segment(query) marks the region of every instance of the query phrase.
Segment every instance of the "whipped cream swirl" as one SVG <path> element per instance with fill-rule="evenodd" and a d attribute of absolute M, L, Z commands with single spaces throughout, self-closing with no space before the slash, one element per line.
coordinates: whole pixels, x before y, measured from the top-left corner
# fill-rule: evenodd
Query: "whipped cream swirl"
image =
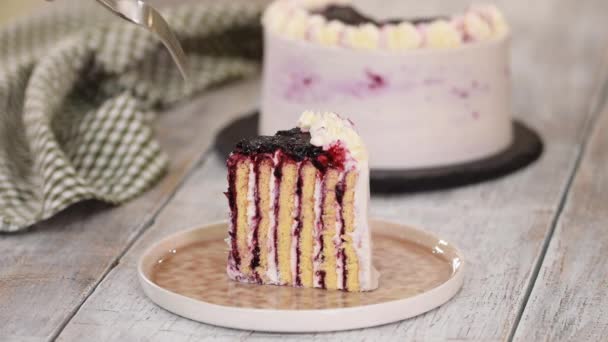
<path fill-rule="evenodd" d="M 367 150 L 362 139 L 356 131 L 352 122 L 332 112 L 321 112 L 305 111 L 301 116 L 298 122 L 298 126 L 302 131 L 311 133 L 311 144 L 322 147 L 327 150 L 337 143 L 342 143 L 343 145 L 357 162 L 367 161 L 368 157 Z"/>

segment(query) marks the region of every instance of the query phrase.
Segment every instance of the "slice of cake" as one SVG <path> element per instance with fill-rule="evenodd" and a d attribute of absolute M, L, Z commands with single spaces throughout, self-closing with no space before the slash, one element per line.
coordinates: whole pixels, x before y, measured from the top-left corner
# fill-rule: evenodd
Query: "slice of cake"
<path fill-rule="evenodd" d="M 263 136 L 239 142 L 227 161 L 229 186 L 227 194 L 231 213 L 228 242 L 230 249 L 227 271 L 231 279 L 243 282 L 355 291 L 368 291 L 377 287 L 377 274 L 371 263 L 371 238 L 367 215 L 369 198 L 369 172 L 367 151 L 352 123 L 333 113 L 321 113 L 305 112 L 300 119 L 297 128 L 278 132 L 273 136 Z"/>

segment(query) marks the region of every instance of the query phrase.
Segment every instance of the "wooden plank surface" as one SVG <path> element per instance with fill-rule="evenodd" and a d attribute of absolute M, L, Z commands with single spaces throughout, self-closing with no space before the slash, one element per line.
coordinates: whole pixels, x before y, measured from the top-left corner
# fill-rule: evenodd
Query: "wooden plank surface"
<path fill-rule="evenodd" d="M 118 266 L 111 271 L 68 324 L 58 339 L 69 341 L 95 336 L 93 340 L 129 340 L 134 339 L 182 341 L 195 340 L 326 340 L 339 341 L 362 340 L 507 340 L 515 329 L 542 259 L 543 253 L 575 166 L 584 137 L 584 128 L 590 117 L 589 99 L 599 81 L 596 72 L 601 60 L 601 52 L 607 41 L 597 30 L 602 27 L 601 17 L 597 13 L 607 9 L 608 4 L 601 1 L 587 1 L 580 6 L 573 1 L 545 1 L 524 5 L 510 2 L 502 4 L 511 18 L 516 32 L 525 32 L 525 37 L 515 40 L 513 52 L 514 97 L 517 116 L 541 132 L 547 145 L 545 154 L 538 163 L 527 169 L 499 180 L 465 188 L 424 194 L 372 198 L 372 214 L 426 228 L 443 236 L 465 250 L 468 267 L 464 288 L 450 303 L 415 319 L 376 328 L 337 333 L 294 335 L 253 333 L 208 326 L 177 317 L 159 308 L 146 299 L 137 283 L 135 265 L 144 248 L 160 238 L 188 226 L 225 218 L 226 205 L 221 193 L 225 188 L 225 171 L 220 160 L 211 158 L 194 173 L 158 217 L 155 223 L 126 254 Z M 568 25 L 554 24 L 555 17 L 568 17 Z M 403 6 L 416 6 L 410 2 L 404 2 Z M 577 17 L 569 16 L 576 8 Z"/>
<path fill-rule="evenodd" d="M 598 97 L 601 115 L 595 124 L 573 184 L 546 255 L 545 259 L 515 336 L 515 341 L 599 341 L 606 340 L 608 333 L 608 261 L 608 182 L 608 81 Z"/>
<path fill-rule="evenodd" d="M 530 168 L 498 181 L 455 190 L 409 196 L 375 197 L 372 203 L 372 213 L 377 216 L 401 220 L 442 234 L 465 250 L 470 267 L 463 290 L 449 304 L 416 319 L 373 329 L 343 333 L 289 336 L 293 340 L 407 339 L 426 340 L 446 339 L 503 340 L 510 335 L 516 324 L 542 253 L 577 158 L 589 112 L 588 101 L 597 80 L 596 72 L 602 48 L 605 44 L 607 1 L 541 0 L 532 2 L 501 1 L 501 5 L 514 27 L 513 55 L 514 103 L 516 115 L 540 131 L 548 144 L 542 160 Z M 212 132 L 255 102 L 257 87 L 249 84 L 200 99 L 163 117 L 158 127 L 163 146 L 172 158 L 172 172 L 159 187 L 126 206 L 112 209 L 89 203 L 69 211 L 33 232 L 0 238 L 0 250 L 7 251 L 0 263 L 0 340 L 46 340 L 62 330 L 66 319 L 79 309 L 60 336 L 60 340 L 154 339 L 158 340 L 241 339 L 281 339 L 285 336 L 242 332 L 208 326 L 179 318 L 157 307 L 144 297 L 137 283 L 134 265 L 143 248 L 159 238 L 193 224 L 225 218 L 226 208 L 221 193 L 226 185 L 220 161 L 210 157 L 190 178 L 175 197 L 171 195 L 210 142 Z M 384 11 L 396 13 L 410 7 L 429 14 L 446 2 L 393 1 Z M 449 2 L 452 8 L 461 7 L 466 1 Z M 136 244 L 121 258 L 125 249 L 135 240 Z M 139 239 L 141 232 L 152 222 L 151 228 Z M 93 290 L 93 295 L 78 309 Z"/>
<path fill-rule="evenodd" d="M 47 340 L 58 333 L 65 322 L 81 304 L 107 271 L 113 266 L 124 251 L 154 219 L 156 215 L 169 199 L 187 174 L 193 168 L 210 145 L 215 131 L 234 116 L 250 110 L 257 101 L 257 82 L 252 81 L 218 90 L 160 116 L 156 128 L 162 147 L 171 157 L 170 172 L 155 188 L 139 198 L 122 206 L 112 207 L 94 202 L 88 202 L 69 209 L 60 215 L 24 233 L 0 236 L 0 250 L 3 254 L 0 260 L 0 341 L 14 340 Z M 240 101 L 232 101 L 237 96 Z"/>
<path fill-rule="evenodd" d="M 464 287 L 454 300 L 445 306 L 413 320 L 371 329 L 341 333 L 286 336 L 281 335 L 281 339 L 306 340 L 310 339 L 344 341 L 366 338 L 370 340 L 388 339 L 399 340 L 434 340 L 448 338 L 481 340 L 496 339 L 505 336 L 521 302 L 532 266 L 536 258 L 553 214 L 550 210 L 524 210 L 510 207 L 498 212 L 492 203 L 464 211 L 458 202 L 437 200 L 436 205 L 425 208 L 408 206 L 407 201 L 373 200 L 373 215 L 404 222 L 429 229 L 440 234 L 466 251 L 467 272 Z M 279 335 L 257 334 L 213 327 L 180 318 L 157 307 L 147 299 L 140 289 L 136 276 L 136 261 L 146 247 L 162 237 L 192 225 L 224 219 L 227 215 L 225 200 L 221 192 L 225 189 L 225 171 L 220 160 L 214 157 L 198 169 L 158 217 L 155 223 L 124 257 L 81 308 L 60 336 L 59 340 L 73 341 L 92 336 L 94 341 L 140 339 L 182 341 L 202 339 L 256 339 L 275 338 Z M 516 177 L 521 181 L 539 174 L 540 166 L 525 171 Z M 477 196 L 482 197 L 490 185 L 477 186 Z M 465 199 L 471 195 L 468 189 L 462 193 Z M 492 260 L 505 260 L 494 265 Z"/>

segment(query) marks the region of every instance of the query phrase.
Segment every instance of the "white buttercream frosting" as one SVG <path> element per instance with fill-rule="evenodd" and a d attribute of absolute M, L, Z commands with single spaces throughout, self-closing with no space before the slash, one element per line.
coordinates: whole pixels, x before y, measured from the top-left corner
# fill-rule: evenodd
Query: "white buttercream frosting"
<path fill-rule="evenodd" d="M 447 21 L 443 20 L 438 20 L 431 23 L 425 27 L 425 40 L 428 47 L 435 48 L 453 48 L 461 45 L 463 38 L 461 32 Z"/>
<path fill-rule="evenodd" d="M 304 38 L 306 33 L 308 29 L 309 21 L 309 17 L 310 17 L 306 11 L 299 9 L 294 11 L 293 15 L 289 19 L 285 25 L 284 32 L 288 37 L 297 39 Z"/>
<path fill-rule="evenodd" d="M 487 21 L 483 19 L 481 15 L 478 13 L 471 11 L 465 15 L 464 20 L 464 28 L 466 32 L 470 39 L 479 40 L 484 40 L 489 38 L 493 35 L 492 29 Z"/>
<path fill-rule="evenodd" d="M 263 18 L 263 24 L 269 29 L 278 32 L 282 32 L 284 28 L 285 23 L 289 16 L 285 15 L 286 11 L 283 7 L 285 7 L 282 2 L 278 1 L 268 7 L 264 13 Z"/>
<path fill-rule="evenodd" d="M 439 19 L 426 23 L 415 25 L 407 21 L 400 23 L 384 23 L 380 24 L 370 23 L 358 25 L 348 25 L 335 20 L 327 20 L 321 15 L 313 12 L 329 5 L 349 5 L 351 0 L 275 0 L 266 10 L 263 17 L 263 23 L 267 29 L 291 39 L 306 40 L 326 46 L 332 46 L 367 50 L 386 49 L 395 51 L 422 48 L 436 48 L 441 49 L 457 47 L 466 43 L 500 38 L 508 34 L 509 28 L 501 12 L 493 5 L 473 5 L 462 14 L 455 14 L 446 19 Z"/>
<path fill-rule="evenodd" d="M 387 47 L 391 50 L 401 50 L 414 49 L 420 47 L 422 40 L 422 36 L 418 29 L 412 24 L 408 22 L 404 22 L 397 25 L 386 25 L 384 28 L 385 39 Z"/>
<path fill-rule="evenodd" d="M 377 26 L 373 24 L 364 24 L 359 26 L 350 26 L 346 28 L 345 33 L 345 43 L 349 46 L 356 49 L 374 49 L 378 48 L 380 39 L 380 32 Z"/>
<path fill-rule="evenodd" d="M 323 28 L 326 27 L 326 20 L 323 16 L 319 15 L 313 15 L 309 17 L 308 25 L 308 29 L 311 33 L 318 30 L 315 29 L 319 28 Z"/>
<path fill-rule="evenodd" d="M 471 11 L 474 11 L 480 14 L 489 24 L 492 28 L 492 36 L 497 37 L 501 37 L 509 32 L 509 28 L 507 23 L 503 15 L 496 6 L 492 5 L 476 5 L 471 8 Z"/>
<path fill-rule="evenodd" d="M 312 40 L 320 44 L 329 46 L 334 45 L 338 45 L 340 41 L 341 35 L 345 28 L 344 24 L 338 21 L 333 20 L 328 23 L 314 27 L 312 30 L 311 37 Z"/>
<path fill-rule="evenodd" d="M 355 230 L 349 235 L 352 239 L 354 248 L 357 255 L 359 265 L 360 287 L 364 290 L 372 290 L 378 287 L 380 275 L 373 265 L 372 260 L 372 250 L 371 227 L 368 220 L 369 212 L 370 189 L 369 188 L 369 167 L 366 161 L 360 169 L 358 179 L 355 191 Z"/>
<path fill-rule="evenodd" d="M 328 149 L 334 144 L 340 142 L 346 147 L 352 157 L 357 161 L 367 161 L 368 157 L 367 150 L 362 139 L 356 131 L 353 124 L 349 120 L 345 119 L 334 113 L 330 112 L 321 112 L 305 111 L 301 116 L 298 122 L 298 127 L 303 131 L 311 133 L 311 144 Z"/>
<path fill-rule="evenodd" d="M 278 266 L 276 263 L 276 255 L 277 251 L 275 248 L 275 231 L 277 228 L 276 224 L 275 207 L 277 205 L 275 200 L 277 193 L 279 190 L 276 185 L 275 168 L 278 163 L 278 152 L 273 153 L 273 168 L 271 173 L 270 171 L 270 178 L 269 187 L 270 191 L 269 220 L 269 225 L 268 234 L 266 238 L 268 250 L 267 267 L 266 275 L 271 284 L 279 284 L 278 270 Z"/>

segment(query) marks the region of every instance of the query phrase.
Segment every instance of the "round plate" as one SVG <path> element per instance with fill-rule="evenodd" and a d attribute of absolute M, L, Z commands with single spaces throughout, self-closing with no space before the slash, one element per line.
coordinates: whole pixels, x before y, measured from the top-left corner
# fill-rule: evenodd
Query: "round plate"
<path fill-rule="evenodd" d="M 519 121 L 514 121 L 513 126 L 514 137 L 513 142 L 509 147 L 498 154 L 474 161 L 446 166 L 428 168 L 387 170 L 379 169 L 372 169 L 370 175 L 371 191 L 375 193 L 400 193 L 426 191 L 443 189 L 471 184 L 500 177 L 525 167 L 539 158 L 543 150 L 543 144 L 539 135 Z M 259 115 L 257 112 L 233 121 L 221 130 L 216 137 L 215 144 L 216 149 L 222 157 L 226 158 L 239 140 L 257 136 Z"/>
<path fill-rule="evenodd" d="M 457 249 L 445 241 L 424 231 L 385 221 L 373 220 L 372 224 L 374 249 L 374 263 L 381 275 L 379 288 L 371 292 L 351 293 L 340 291 L 238 283 L 229 279 L 226 274 L 227 247 L 225 242 L 227 223 L 214 224 L 178 233 L 161 240 L 146 251 L 139 261 L 138 270 L 140 282 L 146 295 L 160 306 L 172 312 L 190 319 L 210 324 L 232 328 L 261 331 L 284 332 L 315 332 L 344 330 L 368 327 L 390 323 L 418 315 L 440 306 L 455 295 L 463 284 L 463 257 Z"/>

